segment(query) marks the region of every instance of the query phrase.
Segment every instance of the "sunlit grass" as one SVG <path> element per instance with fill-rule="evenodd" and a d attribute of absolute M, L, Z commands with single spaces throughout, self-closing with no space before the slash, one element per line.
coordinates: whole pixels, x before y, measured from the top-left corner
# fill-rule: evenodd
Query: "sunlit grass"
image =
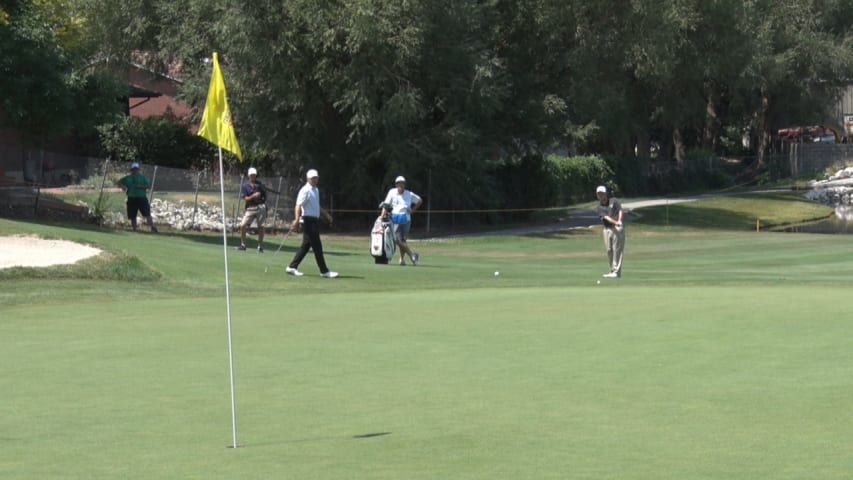
<path fill-rule="evenodd" d="M 662 225 L 701 229 L 710 229 L 744 231 L 796 223 L 828 217 L 833 212 L 832 208 L 806 199 L 801 193 L 795 192 L 748 194 L 725 196 L 644 208 L 639 211 L 642 216 L 635 223 L 647 225 Z"/>
<path fill-rule="evenodd" d="M 852 423 L 847 412 L 853 356 L 847 340 L 853 309 L 845 300 L 853 268 L 853 246 L 832 236 L 757 232 L 750 229 L 695 228 L 696 217 L 726 211 L 733 217 L 751 217 L 754 208 L 811 214 L 785 196 L 747 204 L 739 200 L 695 206 L 679 227 L 646 221 L 629 223 L 624 277 L 598 283 L 606 269 L 600 228 L 531 235 L 420 239 L 411 242 L 423 257 L 420 267 L 373 264 L 365 235 L 323 235 L 329 266 L 342 273 L 335 281 L 320 278 L 310 254 L 301 267 L 306 277 L 293 278 L 282 271 L 300 239 L 269 236 L 266 254 L 234 251 L 235 241 L 223 252 L 221 233 L 163 233 L 158 235 L 78 225 L 56 225 L 0 220 L 0 235 L 25 233 L 99 246 L 106 254 L 68 266 L 13 270 L 0 274 L 0 382 L 8 415 L 0 416 L 0 477 L 18 478 L 109 479 L 187 478 L 556 479 L 570 478 L 705 479 L 848 478 Z M 235 363 L 238 449 L 232 450 L 223 253 L 228 254 Z"/>

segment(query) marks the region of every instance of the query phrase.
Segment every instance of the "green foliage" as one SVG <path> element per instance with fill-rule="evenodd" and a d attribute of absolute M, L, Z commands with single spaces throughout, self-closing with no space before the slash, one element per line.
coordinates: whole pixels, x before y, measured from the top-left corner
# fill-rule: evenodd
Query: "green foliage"
<path fill-rule="evenodd" d="M 126 175 L 126 172 L 118 170 L 108 164 L 101 163 L 93 173 L 89 176 L 80 180 L 80 186 L 87 189 L 97 191 L 104 187 L 109 188 L 114 186 L 120 178 Z M 106 172 L 104 172 L 104 168 L 108 168 Z"/>
<path fill-rule="evenodd" d="M 734 176 L 727 166 L 716 156 L 702 149 L 693 149 L 688 152 L 684 161 L 680 165 L 674 162 L 621 156 L 607 156 L 605 161 L 613 172 L 613 181 L 618 187 L 620 195 L 630 195 L 635 196 L 652 194 L 661 195 L 674 192 L 695 191 L 706 189 L 720 189 L 732 185 Z"/>
<path fill-rule="evenodd" d="M 603 157 L 608 167 L 613 173 L 612 181 L 618 188 L 619 195 L 627 195 L 636 196 L 644 194 L 647 190 L 647 181 L 649 174 L 649 167 L 652 159 L 647 158 L 637 158 L 626 156 L 608 155 Z"/>
<path fill-rule="evenodd" d="M 68 113 L 71 109 L 71 90 L 66 81 L 66 74 L 71 67 L 68 57 L 58 44 L 52 31 L 46 27 L 37 10 L 22 5 L 12 18 L 12 22 L 0 30 L 0 89 L 4 93 L 0 97 L 0 107 L 5 113 L 9 125 L 22 130 L 30 142 L 42 141 L 52 132 L 69 130 Z"/>
<path fill-rule="evenodd" d="M 129 117 L 123 117 L 114 123 L 101 125 L 98 129 L 102 153 L 106 156 L 118 161 L 144 163 L 184 168 L 203 165 L 215 155 L 210 143 L 199 137 L 190 133 L 187 126 L 171 117 L 151 117 L 144 119 Z"/>
<path fill-rule="evenodd" d="M 737 126 L 731 125 L 724 128 L 723 129 L 719 140 L 720 154 L 724 156 L 732 156 L 736 157 L 741 156 L 746 156 L 749 154 L 749 150 L 743 145 L 743 130 Z"/>
<path fill-rule="evenodd" d="M 557 191 L 556 204 L 564 205 L 587 201 L 594 197 L 594 190 L 597 185 L 605 184 L 615 191 L 619 192 L 619 187 L 614 181 L 614 172 L 603 158 L 596 156 L 572 157 L 562 157 L 554 155 L 550 155 L 546 158 L 553 174 L 553 181 Z"/>
<path fill-rule="evenodd" d="M 690 164 L 690 167 L 679 168 L 673 165 L 652 172 L 644 178 L 645 184 L 643 191 L 649 194 L 662 195 L 672 192 L 684 192 L 721 189 L 732 185 L 732 177 L 718 168 L 707 168 L 699 164 Z"/>
<path fill-rule="evenodd" d="M 103 224 L 104 220 L 113 212 L 119 209 L 119 205 L 124 197 L 124 193 L 120 194 L 104 190 L 113 188 L 126 173 L 116 169 L 108 162 L 102 162 L 90 177 L 82 178 L 79 185 L 85 189 L 55 196 L 69 203 L 80 203 L 88 206 L 94 223 Z"/>
<path fill-rule="evenodd" d="M 286 175 L 301 176 L 310 166 L 322 170 L 324 191 L 335 194 L 336 206 L 360 208 L 376 203 L 396 174 L 406 174 L 417 192 L 429 188 L 434 208 L 481 208 L 520 201 L 495 197 L 507 191 L 504 178 L 493 177 L 506 158 L 531 158 L 560 146 L 584 154 L 620 159 L 614 171 L 625 191 L 645 192 L 645 183 L 632 175 L 652 158 L 689 170 L 688 152 L 699 147 L 716 155 L 740 153 L 739 134 L 745 131 L 762 140 L 776 127 L 824 119 L 840 88 L 853 77 L 850 0 L 756 1 L 723 0 L 700 2 L 666 0 L 542 2 L 537 0 L 436 2 L 431 0 L 318 2 L 314 0 L 236 2 L 232 0 L 44 0 L 29 18 L 7 8 L 11 22 L 0 40 L 0 64 L 5 72 L 37 72 L 33 75 L 2 75 L 3 106 L 14 123 L 37 137 L 112 121 L 77 120 L 77 113 L 93 109 L 72 102 L 101 90 L 98 79 L 70 82 L 70 71 L 87 73 L 77 52 L 88 51 L 86 58 L 125 59 L 135 50 L 157 52 L 161 66 L 181 64 L 182 98 L 200 108 L 206 98 L 212 50 L 219 52 L 235 125 L 242 148 Z M 103 131 L 107 151 L 118 157 L 174 166 L 192 165 L 205 153 L 161 124 L 148 130 L 136 124 L 128 139 Z M 653 191 L 701 184 L 697 179 L 669 175 L 651 180 Z M 35 105 L 25 105 L 35 82 L 46 95 Z"/>
<path fill-rule="evenodd" d="M 662 195 L 674 192 L 694 191 L 706 189 L 719 189 L 732 185 L 734 176 L 718 157 L 703 149 L 693 149 L 688 151 L 684 160 L 680 164 L 672 161 L 615 156 L 607 157 L 607 162 L 615 172 L 614 177 L 621 190 L 623 195 Z"/>
<path fill-rule="evenodd" d="M 552 164 L 539 155 L 529 155 L 518 159 L 509 159 L 490 173 L 498 186 L 495 190 L 495 200 L 503 200 L 502 204 L 496 203 L 493 208 L 499 208 L 511 210 L 519 209 L 524 211 L 518 212 L 509 212 L 502 217 L 494 213 L 491 218 L 495 219 L 510 220 L 521 218 L 527 218 L 531 213 L 530 209 L 536 209 L 553 206 L 557 198 L 558 184 Z"/>
<path fill-rule="evenodd" d="M 10 22 L 0 26 L 0 90 L 3 94 L 0 98 L 0 104 L 9 125 L 20 130 L 28 143 L 38 144 L 73 131 L 82 136 L 91 135 L 96 124 L 101 123 L 121 111 L 121 104 L 116 101 L 121 90 L 116 80 L 83 68 L 89 52 L 84 50 L 85 36 L 73 9 L 57 1 L 13 2 L 8 11 Z"/>

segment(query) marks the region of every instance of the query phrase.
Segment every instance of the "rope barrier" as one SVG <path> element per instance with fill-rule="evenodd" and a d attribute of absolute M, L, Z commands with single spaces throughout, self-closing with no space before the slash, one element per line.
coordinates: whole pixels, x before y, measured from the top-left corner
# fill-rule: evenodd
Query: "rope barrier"
<path fill-rule="evenodd" d="M 530 212 L 553 211 L 568 210 L 571 207 L 546 207 L 544 208 L 529 208 L 507 209 L 452 209 L 448 210 L 444 209 L 434 210 L 425 210 L 424 212 L 445 214 L 460 213 L 507 213 Z M 378 213 L 378 209 L 371 210 L 351 209 L 336 209 L 332 210 L 336 213 Z"/>

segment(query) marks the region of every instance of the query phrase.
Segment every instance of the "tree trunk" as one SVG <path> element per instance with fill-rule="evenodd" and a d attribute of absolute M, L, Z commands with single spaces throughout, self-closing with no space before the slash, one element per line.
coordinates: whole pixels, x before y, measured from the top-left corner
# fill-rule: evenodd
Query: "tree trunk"
<path fill-rule="evenodd" d="M 757 126 L 757 153 L 757 168 L 762 168 L 766 166 L 765 153 L 768 141 L 767 128 L 767 113 L 769 109 L 769 98 L 763 92 L 762 96 L 760 109 L 758 113 Z"/>
<path fill-rule="evenodd" d="M 621 153 L 624 158 L 630 158 L 634 157 L 635 153 L 635 146 L 630 137 L 626 142 L 621 142 Z"/>
<path fill-rule="evenodd" d="M 647 128 L 644 128 L 639 131 L 637 135 L 636 150 L 636 157 L 638 158 L 647 159 L 651 157 L 651 137 L 650 133 Z"/>
<path fill-rule="evenodd" d="M 658 160 L 662 163 L 669 163 L 673 160 L 672 151 L 673 144 L 672 139 L 673 135 L 662 135 L 660 143 L 660 147 L 658 155 Z"/>
<path fill-rule="evenodd" d="M 721 126 L 721 122 L 719 116 L 719 109 L 720 97 L 719 93 L 712 85 L 707 88 L 708 93 L 706 107 L 706 115 L 705 124 L 703 132 L 702 145 L 703 149 L 716 153 L 718 148 Z"/>
<path fill-rule="evenodd" d="M 682 132 L 680 128 L 674 128 L 672 137 L 676 164 L 680 170 L 685 167 L 687 154 L 686 150 L 686 146 L 684 142 Z"/>

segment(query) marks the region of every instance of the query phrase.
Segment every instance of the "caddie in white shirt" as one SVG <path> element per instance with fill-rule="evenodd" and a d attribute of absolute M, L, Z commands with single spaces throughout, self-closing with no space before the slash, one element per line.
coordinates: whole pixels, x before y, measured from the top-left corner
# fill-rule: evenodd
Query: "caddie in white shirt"
<path fill-rule="evenodd" d="M 422 204 L 422 198 L 418 195 L 406 189 L 406 179 L 402 176 L 398 176 L 395 180 L 396 187 L 390 190 L 386 196 L 381 213 L 384 216 L 390 213 L 392 223 L 396 242 L 400 251 L 400 265 L 406 265 L 405 259 L 405 255 L 408 254 L 413 265 L 417 265 L 419 260 L 419 255 L 411 250 L 407 243 L 407 239 L 411 228 L 411 214 L 415 212 Z M 387 211 L 388 207 L 390 207 L 390 212 Z"/>

